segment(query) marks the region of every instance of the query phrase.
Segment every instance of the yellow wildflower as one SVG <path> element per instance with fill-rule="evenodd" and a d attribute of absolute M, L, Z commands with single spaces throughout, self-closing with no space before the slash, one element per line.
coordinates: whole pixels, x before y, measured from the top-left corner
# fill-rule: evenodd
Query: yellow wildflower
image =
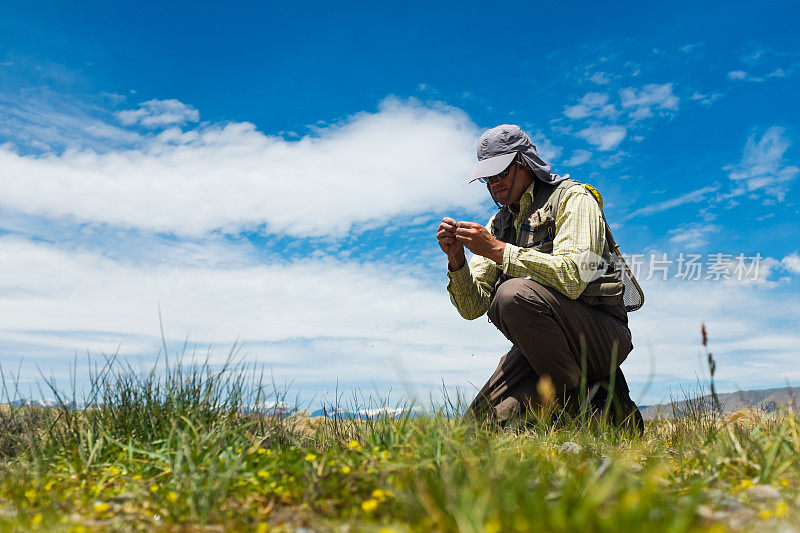
<path fill-rule="evenodd" d="M 766 520 L 772 517 L 772 513 L 768 510 L 764 509 L 760 511 L 758 515 L 762 520 Z"/>
<path fill-rule="evenodd" d="M 305 461 L 310 462 L 311 462 L 317 459 L 317 457 L 315 454 L 309 453 L 305 456 Z"/>
<path fill-rule="evenodd" d="M 387 498 L 390 494 L 389 492 L 379 488 L 374 490 L 373 490 L 371 494 L 372 498 L 382 501 Z"/>
<path fill-rule="evenodd" d="M 262 522 L 257 525 L 255 532 L 258 533 L 268 533 L 269 529 L 269 525 L 265 522 Z"/>
<path fill-rule="evenodd" d="M 43 520 L 43 515 L 40 513 L 38 513 L 32 517 L 31 522 L 32 525 L 37 525 L 41 524 Z"/>
<path fill-rule="evenodd" d="M 175 503 L 178 499 L 178 494 L 174 491 L 169 491 L 166 496 L 167 501 L 171 503 Z"/>
<path fill-rule="evenodd" d="M 263 454 L 267 453 L 267 449 L 263 448 L 264 447 L 259 447 L 257 451 L 257 452 L 259 455 L 263 455 Z"/>
<path fill-rule="evenodd" d="M 149 490 L 150 490 L 151 493 L 154 493 L 158 491 L 159 490 L 159 486 L 155 484 L 153 485 L 151 485 Z"/>
<path fill-rule="evenodd" d="M 133 478 L 134 480 L 138 480 L 137 481 L 142 479 L 142 476 L 138 474 L 136 475 L 134 475 Z"/>
<path fill-rule="evenodd" d="M 51 480 L 45 485 L 44 490 L 46 491 L 50 491 L 53 487 L 55 484 L 55 480 Z"/>
<path fill-rule="evenodd" d="M 269 473 L 267 471 L 263 470 L 259 470 L 257 473 L 257 475 L 258 477 L 266 479 L 268 476 L 269 478 Z"/>
<path fill-rule="evenodd" d="M 789 506 L 785 501 L 781 501 L 776 505 L 775 512 L 775 516 L 779 518 L 783 518 L 787 516 L 789 510 Z"/>
<path fill-rule="evenodd" d="M 500 533 L 502 530 L 502 525 L 500 520 L 497 516 L 493 516 L 485 523 L 485 529 L 486 533 Z"/>
<path fill-rule="evenodd" d="M 94 512 L 97 513 L 102 513 L 109 510 L 110 506 L 110 505 L 104 502 L 99 502 L 94 505 Z"/>
<path fill-rule="evenodd" d="M 361 504 L 363 510 L 368 513 L 372 512 L 378 507 L 379 503 L 376 499 L 371 498 L 365 501 Z"/>
<path fill-rule="evenodd" d="M 27 499 L 32 500 L 36 498 L 37 494 L 35 490 L 34 489 L 30 489 L 24 493 L 24 495 Z"/>
<path fill-rule="evenodd" d="M 340 470 L 343 474 L 350 474 L 352 469 L 351 468 L 349 465 L 345 465 L 347 466 L 343 466 Z"/>
<path fill-rule="evenodd" d="M 350 448 L 356 450 L 360 450 L 363 448 L 362 447 L 357 441 L 353 440 L 351 440 L 348 445 L 349 447 Z"/>
<path fill-rule="evenodd" d="M 781 479 L 779 482 L 781 486 L 786 487 L 790 486 L 789 485 L 789 481 L 786 479 Z"/>
<path fill-rule="evenodd" d="M 745 489 L 753 486 L 754 484 L 751 480 L 747 479 L 744 479 L 740 484 L 740 488 Z"/>

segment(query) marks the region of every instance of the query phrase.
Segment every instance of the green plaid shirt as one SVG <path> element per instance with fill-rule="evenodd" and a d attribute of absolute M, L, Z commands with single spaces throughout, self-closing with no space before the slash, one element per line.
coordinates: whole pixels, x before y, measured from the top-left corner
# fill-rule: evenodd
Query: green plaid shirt
<path fill-rule="evenodd" d="M 552 255 L 506 243 L 501 265 L 483 256 L 475 255 L 458 271 L 448 273 L 449 282 L 447 288 L 452 302 L 463 318 L 471 320 L 482 315 L 488 310 L 496 281 L 503 274 L 513 277 L 527 278 L 556 289 L 572 299 L 578 298 L 588 284 L 580 278 L 576 261 L 578 255 L 588 250 L 601 256 L 605 245 L 605 227 L 600 207 L 602 199 L 594 196 L 585 186 L 576 184 L 565 191 L 556 213 L 554 245 Z M 519 211 L 516 215 L 514 223 L 518 235 L 521 223 L 529 217 L 534 184 L 530 185 L 521 198 Z M 487 227 L 491 227 L 494 216 L 487 222 Z"/>

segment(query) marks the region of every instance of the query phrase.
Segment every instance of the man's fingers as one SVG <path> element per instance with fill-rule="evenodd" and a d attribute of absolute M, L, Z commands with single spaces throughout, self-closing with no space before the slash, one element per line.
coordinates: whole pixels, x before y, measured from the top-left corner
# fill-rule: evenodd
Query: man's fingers
<path fill-rule="evenodd" d="M 443 222 L 439 225 L 440 230 L 442 228 L 448 229 L 450 231 L 455 231 L 456 227 L 458 226 L 454 223 Z"/>
<path fill-rule="evenodd" d="M 449 217 L 444 217 L 442 220 L 443 223 L 456 226 L 457 222 L 455 220 Z"/>
<path fill-rule="evenodd" d="M 483 226 L 482 225 L 474 222 L 463 221 L 460 221 L 456 223 L 456 224 L 458 228 L 467 228 L 476 229 Z"/>

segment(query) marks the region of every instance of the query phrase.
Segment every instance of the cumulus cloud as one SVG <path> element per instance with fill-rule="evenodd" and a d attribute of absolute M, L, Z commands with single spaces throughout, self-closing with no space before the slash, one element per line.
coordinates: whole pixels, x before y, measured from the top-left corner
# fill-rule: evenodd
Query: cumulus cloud
<path fill-rule="evenodd" d="M 755 135 L 750 136 L 745 145 L 741 161 L 736 164 L 729 165 L 723 168 L 729 171 L 728 177 L 734 182 L 734 190 L 726 196 L 737 196 L 747 193 L 756 193 L 773 197 L 778 201 L 783 201 L 790 183 L 795 179 L 800 172 L 800 168 L 794 165 L 789 165 L 784 162 L 784 154 L 791 144 L 781 127 L 772 126 L 757 140 Z"/>
<path fill-rule="evenodd" d="M 677 246 L 689 250 L 695 250 L 706 246 L 710 235 L 722 231 L 721 227 L 713 224 L 695 223 L 688 223 L 669 231 L 670 236 L 670 241 Z"/>
<path fill-rule="evenodd" d="M 588 150 L 578 149 L 573 151 L 571 156 L 568 160 L 564 161 L 564 165 L 569 166 L 577 166 L 585 163 L 590 160 L 592 156 L 592 152 Z"/>
<path fill-rule="evenodd" d="M 199 111 L 190 106 L 175 99 L 160 100 L 154 99 L 142 103 L 135 109 L 118 111 L 115 115 L 122 124 L 127 126 L 138 125 L 148 128 L 157 128 L 194 122 L 199 121 Z"/>
<path fill-rule="evenodd" d="M 341 122 L 317 128 L 314 133 L 293 141 L 263 133 L 250 124 L 203 125 L 186 131 L 170 127 L 152 138 L 140 148 L 99 153 L 88 150 L 69 150 L 60 155 L 22 156 L 6 146 L 0 149 L 0 206 L 30 214 L 151 231 L 198 236 L 214 230 L 237 232 L 244 228 L 302 236 L 333 236 L 345 234 L 354 224 L 389 220 L 394 216 L 421 213 L 444 208 L 475 208 L 485 201 L 485 190 L 465 184 L 472 170 L 477 128 L 462 111 L 451 107 L 390 99 L 383 102 L 377 113 L 360 113 Z"/>
<path fill-rule="evenodd" d="M 800 274 L 800 257 L 796 251 L 781 259 L 781 263 L 784 269 L 795 274 Z"/>
<path fill-rule="evenodd" d="M 749 72 L 738 70 L 728 72 L 727 77 L 731 80 L 741 81 L 756 82 L 763 82 L 765 78 L 761 77 L 752 75 Z"/>
<path fill-rule="evenodd" d="M 606 126 L 594 125 L 579 131 L 577 135 L 596 147 L 600 151 L 607 151 L 615 149 L 622 141 L 625 137 L 627 132 L 626 127 L 610 125 Z"/>
<path fill-rule="evenodd" d="M 640 379 L 649 373 L 651 362 L 654 366 L 652 395 L 657 396 L 659 388 L 663 389 L 678 382 L 686 383 L 687 372 L 707 378 L 707 368 L 700 349 L 700 323 L 705 322 L 709 333 L 710 345 L 717 361 L 717 386 L 723 391 L 784 386 L 787 380 L 795 386 L 800 380 L 800 369 L 793 363 L 799 355 L 800 338 L 796 326 L 800 318 L 800 308 L 792 303 L 793 293 L 756 283 L 746 284 L 708 280 L 684 281 L 654 279 L 642 282 L 646 297 L 644 309 L 631 314 L 629 318 L 636 350 L 628 359 L 626 372 Z"/>
<path fill-rule="evenodd" d="M 3 332 L 0 350 L 7 357 L 26 353 L 44 368 L 66 366 L 76 351 L 118 351 L 126 357 L 154 354 L 160 345 L 157 308 L 160 304 L 168 345 L 180 345 L 184 338 L 201 345 L 227 346 L 237 338 L 244 346 L 245 357 L 271 365 L 277 379 L 294 380 L 298 388 L 333 387 L 337 382 L 396 384 L 404 369 L 414 371 L 410 381 L 426 393 L 444 381 L 449 386 L 482 385 L 509 344 L 486 320 L 463 321 L 453 309 L 444 289 L 445 281 L 429 283 L 398 266 L 381 263 L 366 264 L 322 258 L 293 262 L 259 262 L 242 260 L 238 264 L 181 262 L 178 258 L 136 264 L 97 253 L 7 236 L 0 238 L 0 283 L 4 300 L 0 310 Z M 800 309 L 792 304 L 794 296 L 783 291 L 705 281 L 642 281 L 646 292 L 646 308 L 630 316 L 636 349 L 624 366 L 637 395 L 650 374 L 651 353 L 655 361 L 655 380 L 670 385 L 692 383 L 703 362 L 691 355 L 697 346 L 700 321 L 707 321 L 721 360 L 721 376 L 744 386 L 756 386 L 796 358 L 800 337 L 795 330 L 779 326 L 800 321 Z M 747 365 L 735 359 L 755 353 L 766 369 L 752 376 Z M 213 362 L 225 359 L 225 349 L 217 349 Z M 755 316 L 748 309 L 760 309 Z"/>
<path fill-rule="evenodd" d="M 580 119 L 590 117 L 602 118 L 609 117 L 614 117 L 617 113 L 615 106 L 608 103 L 609 99 L 609 95 L 604 93 L 597 93 L 594 92 L 585 94 L 581 99 L 580 103 L 575 105 L 566 107 L 564 113 L 568 117 L 572 119 Z"/>
<path fill-rule="evenodd" d="M 590 78 L 589 77 L 590 81 L 598 85 L 603 85 L 607 84 L 611 81 L 610 77 L 607 73 L 603 72 L 594 72 Z"/>
<path fill-rule="evenodd" d="M 720 93 L 716 93 L 706 94 L 695 91 L 689 98 L 694 101 L 698 101 L 704 105 L 710 105 L 723 95 Z"/>
<path fill-rule="evenodd" d="M 278 377 L 307 385 L 322 381 L 333 387 L 337 379 L 362 382 L 376 378 L 396 381 L 399 368 L 428 372 L 413 379 L 436 388 L 444 377 L 457 386 L 486 379 L 508 343 L 500 334 L 484 335 L 490 327 L 484 320 L 470 323 L 461 319 L 451 305 L 443 283 L 429 284 L 408 270 L 386 263 L 365 264 L 322 257 L 295 262 L 257 262 L 243 258 L 235 264 L 183 261 L 174 255 L 163 261 L 134 262 L 106 257 L 100 253 L 7 236 L 0 238 L 0 253 L 8 259 L 0 263 L 0 285 L 4 299 L 0 312 L 3 332 L 0 352 L 7 356 L 26 354 L 41 363 L 46 358 L 49 366 L 71 361 L 75 352 L 119 351 L 124 356 L 154 355 L 159 346 L 159 306 L 168 343 L 177 346 L 187 335 L 194 344 L 224 346 L 239 338 L 249 358 L 274 365 Z M 220 349 L 212 362 L 225 360 L 226 349 Z"/>
<path fill-rule="evenodd" d="M 640 89 L 629 87 L 621 90 L 620 95 L 623 108 L 630 110 L 629 115 L 632 119 L 637 120 L 653 116 L 653 109 L 658 109 L 664 111 L 673 111 L 678 110 L 679 98 L 673 94 L 673 87 L 671 82 L 664 84 L 652 84 L 646 85 Z"/>

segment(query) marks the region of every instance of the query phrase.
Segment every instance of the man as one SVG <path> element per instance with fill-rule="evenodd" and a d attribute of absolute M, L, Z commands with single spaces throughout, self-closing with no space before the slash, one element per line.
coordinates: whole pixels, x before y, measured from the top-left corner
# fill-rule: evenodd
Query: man
<path fill-rule="evenodd" d="M 581 394 L 580 383 L 590 383 L 584 394 L 590 397 L 593 406 L 602 408 L 610 386 L 617 422 L 633 417 L 640 427 L 641 420 L 619 367 L 633 347 L 623 297 L 624 285 L 608 239 L 600 195 L 593 188 L 550 172 L 550 166 L 541 159 L 529 137 L 518 126 L 502 125 L 483 132 L 477 145 L 478 163 L 470 181 L 481 180 L 499 209 L 486 226 L 444 217 L 436 233 L 439 244 L 448 259 L 448 290 L 453 304 L 464 318 L 472 320 L 488 312 L 489 319 L 513 344 L 469 409 L 480 418 L 491 415 L 503 424 L 522 414 L 527 406 L 541 403 L 537 389 L 554 387 L 556 395 L 566 407 L 574 409 Z M 465 247 L 475 255 L 466 262 Z"/>

